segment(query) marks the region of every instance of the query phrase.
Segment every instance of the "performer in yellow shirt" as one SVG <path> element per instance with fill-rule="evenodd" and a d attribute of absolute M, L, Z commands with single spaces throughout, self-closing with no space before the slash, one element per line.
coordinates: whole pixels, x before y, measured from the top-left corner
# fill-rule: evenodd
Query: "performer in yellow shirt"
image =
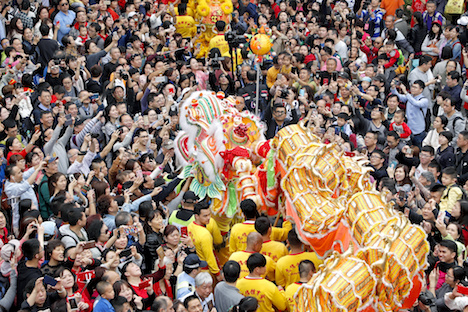
<path fill-rule="evenodd" d="M 186 3 L 182 3 L 178 5 L 178 15 L 176 18 L 176 25 L 175 23 L 176 32 L 181 34 L 183 38 L 189 38 L 191 39 L 195 34 L 197 29 L 196 27 L 196 23 L 193 17 L 187 15 L 187 5 Z"/>
<path fill-rule="evenodd" d="M 238 251 L 232 254 L 229 259 L 238 262 L 241 267 L 240 278 L 246 277 L 249 273 L 247 265 L 247 260 L 252 254 L 257 253 L 262 249 L 262 245 L 263 241 L 262 237 L 258 232 L 253 232 L 248 235 L 247 240 L 247 246 L 245 251 Z M 266 269 L 265 274 L 261 277 L 267 277 L 270 281 L 274 281 L 275 275 L 275 271 L 276 263 L 269 257 L 265 255 L 266 261 Z"/>
<path fill-rule="evenodd" d="M 215 276 L 219 282 L 222 278 L 220 271 L 214 252 L 213 238 L 209 231 L 206 229 L 206 225 L 209 224 L 211 217 L 209 206 L 205 201 L 203 201 L 196 204 L 194 208 L 195 221 L 188 225 L 188 232 L 193 242 L 196 249 L 197 254 L 202 261 L 206 261 L 208 265 L 209 272 Z"/>
<path fill-rule="evenodd" d="M 284 295 L 284 291 L 282 287 L 262 278 L 266 270 L 266 257 L 259 253 L 254 253 L 247 259 L 247 266 L 249 270 L 249 275 L 243 278 L 239 279 L 236 285 L 242 295 L 255 297 L 258 301 L 259 307 L 256 312 L 274 312 L 275 310 L 283 311 L 287 309 L 288 303 Z"/>
<path fill-rule="evenodd" d="M 272 228 L 270 220 L 266 217 L 258 217 L 255 222 L 255 228 L 258 233 L 262 235 L 263 241 L 262 248 L 260 253 L 271 258 L 276 262 L 282 257 L 288 255 L 288 250 L 285 245 L 285 244 L 281 242 L 273 241 L 270 239 Z"/>
<path fill-rule="evenodd" d="M 217 21 L 215 25 L 215 28 L 217 32 L 217 36 L 216 34 L 210 41 L 209 46 L 207 53 L 207 57 L 212 48 L 218 48 L 220 51 L 222 56 L 223 55 L 230 52 L 229 51 L 229 45 L 227 41 L 225 39 L 224 32 L 226 25 L 227 24 L 223 21 Z"/>
<path fill-rule="evenodd" d="M 246 199 L 241 202 L 240 207 L 245 217 L 246 221 L 242 223 L 235 224 L 231 229 L 229 244 L 229 249 L 231 254 L 237 251 L 245 250 L 246 246 L 246 241 L 248 234 L 255 231 L 255 220 L 259 216 L 256 205 L 254 201 L 250 199 Z M 292 228 L 292 224 L 288 221 L 285 221 L 282 228 L 272 227 L 271 237 L 270 235 L 271 240 L 280 241 L 285 241 L 289 232 Z"/>
<path fill-rule="evenodd" d="M 294 296 L 301 285 L 308 282 L 316 271 L 314 264 L 309 260 L 304 260 L 299 263 L 299 268 L 300 280 L 297 282 L 290 284 L 287 288 L 286 286 L 285 294 L 286 298 L 288 301 L 290 307 L 290 311 L 293 311 L 294 301 Z"/>
<path fill-rule="evenodd" d="M 313 262 L 316 269 L 318 269 L 319 265 L 323 263 L 317 256 L 314 252 L 304 252 L 304 246 L 299 239 L 295 230 L 291 230 L 288 235 L 288 239 L 289 245 L 291 249 L 289 255 L 285 256 L 278 260 L 276 267 L 275 274 L 275 280 L 276 284 L 285 287 L 295 282 L 299 281 L 300 278 L 298 264 L 303 260 L 309 260 Z"/>

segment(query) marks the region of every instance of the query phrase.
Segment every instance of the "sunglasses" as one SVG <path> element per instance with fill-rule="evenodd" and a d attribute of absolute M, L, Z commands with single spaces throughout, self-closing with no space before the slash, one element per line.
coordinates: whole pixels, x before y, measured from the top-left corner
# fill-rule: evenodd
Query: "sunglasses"
<path fill-rule="evenodd" d="M 67 3 L 65 3 L 59 4 L 62 6 L 69 5 L 68 1 Z"/>

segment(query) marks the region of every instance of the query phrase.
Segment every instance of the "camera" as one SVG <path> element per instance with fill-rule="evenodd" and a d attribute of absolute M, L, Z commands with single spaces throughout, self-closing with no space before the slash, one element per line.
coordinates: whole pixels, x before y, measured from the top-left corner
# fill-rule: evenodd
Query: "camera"
<path fill-rule="evenodd" d="M 304 28 L 300 28 L 297 30 L 301 33 L 306 29 Z"/>
<path fill-rule="evenodd" d="M 237 35 L 231 31 L 225 33 L 225 39 L 228 43 L 230 47 L 231 48 L 235 48 L 239 47 L 240 44 L 246 43 L 246 40 L 244 36 L 238 35 Z"/>
<path fill-rule="evenodd" d="M 128 74 L 125 73 L 124 70 L 120 70 L 119 73 L 120 77 L 125 80 L 127 80 L 129 78 Z"/>
<path fill-rule="evenodd" d="M 210 51 L 209 56 L 211 63 L 212 64 L 210 64 L 213 69 L 213 70 L 217 70 L 221 69 L 221 64 L 219 63 L 225 59 L 224 57 L 221 57 L 221 53 L 219 49 L 217 48 L 212 48 Z"/>
<path fill-rule="evenodd" d="M 284 99 L 286 99 L 287 98 L 289 94 L 289 90 L 286 88 L 284 89 L 282 89 L 279 98 Z"/>
<path fill-rule="evenodd" d="M 351 12 L 347 14 L 346 17 L 349 21 L 352 21 L 356 19 L 356 14 L 353 12 Z"/>
<path fill-rule="evenodd" d="M 99 134 L 97 133 L 92 133 L 90 134 L 91 138 L 93 138 L 97 139 L 99 136 Z"/>
<path fill-rule="evenodd" d="M 435 304 L 435 302 L 434 298 L 430 298 L 426 293 L 421 293 L 418 298 L 419 301 L 423 304 L 427 306 L 431 306 Z"/>
<path fill-rule="evenodd" d="M 58 66 L 59 64 L 60 66 L 60 60 L 56 59 L 54 59 L 54 65 Z"/>

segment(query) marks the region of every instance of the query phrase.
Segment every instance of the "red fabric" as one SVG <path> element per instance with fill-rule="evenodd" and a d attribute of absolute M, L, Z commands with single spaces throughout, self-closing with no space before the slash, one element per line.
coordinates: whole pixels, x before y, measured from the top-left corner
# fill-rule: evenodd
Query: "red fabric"
<path fill-rule="evenodd" d="M 11 156 L 19 154 L 20 155 L 24 157 L 22 158 L 25 158 L 27 153 L 25 149 L 24 149 L 20 152 L 16 152 L 10 151 L 7 156 L 7 163 L 9 166 L 9 160 L 11 157 Z"/>
<path fill-rule="evenodd" d="M 275 1 L 272 6 L 272 7 L 274 11 L 276 19 L 281 11 L 279 6 Z"/>
<path fill-rule="evenodd" d="M 174 299 L 173 296 L 172 288 L 169 282 L 165 279 L 163 279 L 164 285 L 165 283 L 166 293 L 163 293 L 160 286 L 159 282 L 155 282 L 153 285 L 153 289 L 156 295 L 156 297 L 164 295 L 170 298 L 171 300 Z"/>
<path fill-rule="evenodd" d="M 148 295 L 146 289 L 139 289 L 139 287 L 137 286 L 130 285 L 134 291 L 137 295 L 144 299 L 148 298 Z"/>
<path fill-rule="evenodd" d="M 363 46 L 360 46 L 360 50 L 366 54 L 368 61 L 367 63 L 370 64 L 378 55 L 378 49 L 375 47 L 369 48 L 369 47 L 365 45 L 361 45 Z"/>
<path fill-rule="evenodd" d="M 391 52 L 395 52 L 393 56 L 391 56 L 391 53 L 387 53 L 388 58 L 389 56 L 389 60 L 384 66 L 384 68 L 388 69 L 389 68 L 395 64 L 398 60 L 400 56 L 400 55 L 397 49 L 395 49 Z"/>
<path fill-rule="evenodd" d="M 3 230 L 3 231 L 0 230 L 2 232 L 4 232 L 0 234 L 0 239 L 3 243 L 4 245 L 8 243 L 9 242 L 8 235 L 8 231 L 6 227 Z"/>
<path fill-rule="evenodd" d="M 411 130 L 405 122 L 403 122 L 401 126 L 403 127 L 404 133 L 400 134 L 400 138 L 408 138 L 411 134 L 412 133 Z M 392 122 L 390 125 L 389 130 L 392 131 L 393 131 L 393 126 L 395 123 L 396 122 Z"/>
<path fill-rule="evenodd" d="M 316 58 L 314 54 L 310 54 L 306 56 L 304 60 L 304 63 L 307 64 L 312 61 L 316 60 Z"/>
<path fill-rule="evenodd" d="M 109 7 L 107 10 L 108 14 L 109 12 L 114 21 L 118 19 L 119 17 L 119 16 L 113 9 Z"/>
<path fill-rule="evenodd" d="M 249 155 L 249 151 L 244 148 L 238 146 L 236 148 L 222 152 L 220 152 L 221 157 L 224 159 L 224 164 L 223 173 L 227 178 L 229 170 L 228 169 L 229 165 L 232 165 L 232 163 L 235 157 L 242 157 L 249 158 L 250 154 Z"/>

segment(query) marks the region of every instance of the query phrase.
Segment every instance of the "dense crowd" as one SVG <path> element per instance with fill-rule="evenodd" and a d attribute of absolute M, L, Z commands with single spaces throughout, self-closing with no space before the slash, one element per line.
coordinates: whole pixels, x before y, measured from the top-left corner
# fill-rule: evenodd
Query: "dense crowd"
<path fill-rule="evenodd" d="M 234 0 L 230 22 L 213 21 L 213 37 L 206 48 L 204 29 L 190 16 L 195 8 L 184 0 L 147 2 L 139 0 L 2 0 L 0 15 L 1 71 L 0 90 L 1 199 L 0 222 L 0 310 L 5 311 L 105 311 L 130 312 L 143 310 L 189 312 L 285 311 L 293 308 L 293 296 L 302 283 L 308 282 L 323 260 L 300 241 L 292 223 L 259 215 L 256 204 L 250 199 L 242 201 L 238 208 L 244 221 L 233 225 L 228 233 L 221 231 L 210 214 L 211 198 L 198 198 L 189 188 L 192 178 L 182 179 L 182 167 L 174 152 L 175 139 L 179 132 L 179 107 L 195 91 L 210 90 L 234 97 L 237 109 L 257 113 L 266 125 L 265 138 L 271 140 L 280 129 L 303 120 L 320 139 L 350 157 L 360 155 L 368 158 L 377 189 L 384 192 L 392 205 L 425 230 L 431 248 L 424 287 L 413 308 L 403 311 L 468 311 L 468 297 L 463 295 L 468 273 L 468 133 L 467 129 L 468 83 L 465 78 L 468 61 L 468 16 L 454 0 L 330 0 L 314 1 Z M 260 32 L 271 35 L 272 50 L 257 63 L 243 36 Z"/>

